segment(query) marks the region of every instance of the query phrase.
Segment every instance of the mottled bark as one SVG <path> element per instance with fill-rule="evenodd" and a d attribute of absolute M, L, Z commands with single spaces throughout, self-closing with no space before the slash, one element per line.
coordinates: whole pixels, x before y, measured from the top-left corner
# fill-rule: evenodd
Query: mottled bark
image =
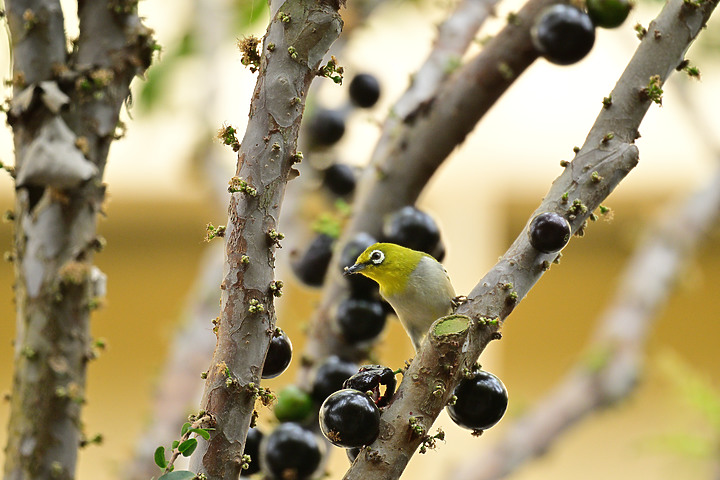
<path fill-rule="evenodd" d="M 275 251 L 282 239 L 277 229 L 277 221 L 287 181 L 294 176 L 293 164 L 300 160 L 296 146 L 307 91 L 327 51 L 340 32 L 342 24 L 338 11 L 339 5 L 307 0 L 290 0 L 271 4 L 271 21 L 263 41 L 258 81 L 253 94 L 248 125 L 240 147 L 237 170 L 238 183 L 245 182 L 230 198 L 225 243 L 225 276 L 221 286 L 222 300 L 217 332 L 218 340 L 208 373 L 201 409 L 213 416 L 216 426 L 209 441 L 202 441 L 191 459 L 191 471 L 207 475 L 208 479 L 237 479 L 240 472 L 245 438 L 252 417 L 264 359 L 275 324 L 273 291 Z"/>
<path fill-rule="evenodd" d="M 74 479 L 77 450 L 83 438 L 79 413 L 84 402 L 85 373 L 88 360 L 93 357 L 88 316 L 104 294 L 104 276 L 92 263 L 93 253 L 103 244 L 96 236 L 96 219 L 105 194 L 102 176 L 109 147 L 115 133 L 120 109 L 129 94 L 130 80 L 148 66 L 153 48 L 149 30 L 143 27 L 131 2 L 79 2 L 80 34 L 75 51 L 67 53 L 60 2 L 51 0 L 7 1 L 7 14 L 13 46 L 14 93 L 8 119 L 13 129 L 16 157 L 15 255 L 17 326 L 14 375 L 5 469 L 6 479 Z"/>

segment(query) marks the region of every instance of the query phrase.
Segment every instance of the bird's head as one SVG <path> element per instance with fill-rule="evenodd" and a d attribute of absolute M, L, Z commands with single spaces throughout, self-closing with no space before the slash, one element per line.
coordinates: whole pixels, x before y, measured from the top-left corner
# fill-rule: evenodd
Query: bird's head
<path fill-rule="evenodd" d="M 389 293 L 402 290 L 420 261 L 427 254 L 390 243 L 375 243 L 360 254 L 353 265 L 345 269 L 345 275 L 359 273 L 377 282 L 383 290 Z"/>

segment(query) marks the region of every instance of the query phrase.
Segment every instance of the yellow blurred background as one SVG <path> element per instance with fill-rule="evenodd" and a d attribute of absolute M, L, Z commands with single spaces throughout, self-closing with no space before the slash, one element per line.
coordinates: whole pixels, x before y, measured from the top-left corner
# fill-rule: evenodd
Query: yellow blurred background
<path fill-rule="evenodd" d="M 211 58 L 188 58 L 175 72 L 162 105 L 150 113 L 134 110 L 127 137 L 113 145 L 106 175 L 110 194 L 99 230 L 109 243 L 95 261 L 108 276 L 107 306 L 93 315 L 92 335 L 107 339 L 108 351 L 90 365 L 84 423 L 88 434 L 103 433 L 104 443 L 81 451 L 78 479 L 118 479 L 149 419 L 153 389 L 205 250 L 205 224 L 225 224 L 223 206 L 217 206 L 194 156 L 196 142 L 226 121 L 243 129 L 254 76 L 241 66 L 232 38 L 246 33 L 262 34 L 262 19 L 248 31 L 228 33 Z M 585 237 L 569 243 L 560 265 L 553 266 L 507 321 L 502 342 L 494 342 L 482 358 L 483 366 L 499 375 L 510 392 L 510 407 L 505 420 L 478 439 L 453 425 L 444 414 L 439 421 L 448 438 L 436 451 L 414 457 L 403 479 L 445 478 L 454 465 L 495 441 L 507 423 L 534 404 L 578 359 L 645 224 L 665 209 L 669 201 L 685 196 L 719 166 L 688 116 L 695 115 L 719 138 L 712 105 L 719 105 L 720 62 L 699 55 L 704 81 L 688 85 L 690 102 L 701 107 L 683 108 L 679 78 L 668 84 L 662 108 L 652 107 L 640 130 L 640 164 L 609 199 L 615 219 L 591 224 Z M 632 26 L 636 20 L 646 25 L 660 7 L 646 4 L 618 31 L 599 31 L 594 51 L 578 65 L 561 68 L 539 61 L 512 87 L 437 175 L 419 203 L 439 220 L 448 249 L 446 264 L 458 292 L 466 293 L 510 244 L 560 171 L 559 160 L 571 158 L 573 146 L 580 144 L 636 45 Z M 650 338 L 644 376 L 635 396 L 575 426 L 541 459 L 522 468 L 514 478 L 523 480 L 560 479 L 673 479 L 710 478 L 712 459 L 667 448 L 661 439 L 682 433 L 718 441 L 717 435 L 657 365 L 668 352 L 674 352 L 717 387 L 720 383 L 717 348 L 720 326 L 717 320 L 720 250 L 716 227 L 681 277 Z M 360 165 L 366 162 L 384 116 L 430 48 L 436 22 L 448 8 L 443 4 L 387 3 L 354 35 L 340 59 L 350 73 L 367 70 L 380 76 L 384 90 L 380 105 L 369 111 L 354 113 L 347 134 L 337 148 L 340 160 Z M 278 255 L 278 277 L 286 282 L 286 293 L 278 303 L 278 322 L 291 336 L 296 353 L 303 351 L 303 332 L 319 294 L 294 282 L 288 265 L 290 249 L 303 247 L 289 237 Z M 229 3 L 178 1 L 171 11 L 161 0 L 144 0 L 140 9 L 168 51 L 176 45 L 196 8 L 228 8 Z M 14 327 L 12 264 L 0 264 L 2 330 L 0 390 L 10 392 Z M 378 355 L 388 366 L 399 367 L 413 352 L 398 323 L 392 321 L 378 348 Z M 317 95 L 327 104 L 341 105 L 345 91 L 326 82 Z M 12 209 L 12 183 L 0 174 L 0 210 Z M 331 459 L 331 478 L 339 478 L 348 461 L 339 451 Z M 232 174 L 235 154 L 217 144 L 212 148 Z M 12 159 L 11 135 L 0 131 L 0 159 Z M 294 378 L 297 358 L 288 372 L 267 384 L 276 389 Z M 11 249 L 11 224 L 0 224 L 0 246 Z M 517 3 L 498 6 L 498 19 L 517 7 Z M 8 405 L 0 404 L 0 423 L 7 425 Z M 216 73 L 208 85 L 208 71 Z M 212 335 L 209 317 L 206 334 Z"/>

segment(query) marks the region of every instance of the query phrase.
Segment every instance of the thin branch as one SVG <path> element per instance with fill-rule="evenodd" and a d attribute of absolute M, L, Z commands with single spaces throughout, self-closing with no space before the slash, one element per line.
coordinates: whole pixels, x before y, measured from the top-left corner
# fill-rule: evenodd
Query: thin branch
<path fill-rule="evenodd" d="M 459 468 L 451 477 L 456 480 L 487 480 L 504 478 L 525 463 L 547 451 L 567 429 L 577 424 L 595 411 L 630 395 L 635 388 L 642 368 L 644 350 L 651 328 L 683 268 L 720 215 L 720 170 L 713 178 L 690 196 L 663 210 L 657 221 L 647 229 L 645 241 L 638 246 L 616 290 L 614 299 L 598 320 L 598 327 L 594 340 L 587 349 L 587 357 L 577 366 L 530 411 L 514 421 L 497 444 Z"/>
<path fill-rule="evenodd" d="M 467 301 L 458 308 L 457 314 L 471 317 L 474 325 L 467 334 L 467 342 L 460 342 L 462 353 L 450 363 L 438 356 L 427 340 L 406 372 L 392 403 L 382 415 L 381 436 L 360 455 L 344 478 L 349 479 L 381 478 L 397 479 L 424 438 L 412 435 L 419 425 L 426 433 L 449 400 L 465 369 L 471 368 L 490 341 L 499 338 L 498 331 L 504 320 L 548 268 L 557 255 L 540 253 L 529 245 L 527 225 L 505 254 L 474 288 Z M 634 143 L 640 123 L 664 81 L 681 61 L 686 50 L 712 13 L 716 3 L 706 2 L 697 5 L 678 0 L 671 0 L 649 27 L 649 34 L 643 40 L 612 93 L 613 104 L 602 110 L 576 157 L 553 185 L 535 213 L 554 211 L 569 219 L 574 233 L 584 228 L 585 221 L 638 162 L 638 150 Z M 410 412 L 419 417 L 412 429 L 409 424 Z M 445 371 L 438 373 L 437 364 L 445 364 Z"/>
<path fill-rule="evenodd" d="M 342 22 L 338 13 L 339 5 L 307 0 L 289 0 L 281 5 L 271 4 L 271 20 L 263 42 L 260 70 L 250 110 L 250 117 L 238 156 L 237 181 L 247 182 L 247 186 L 231 196 L 225 237 L 226 273 L 221 287 L 222 299 L 217 335 L 218 341 L 208 373 L 201 408 L 216 420 L 216 428 L 208 442 L 201 442 L 191 458 L 191 469 L 212 479 L 236 479 L 240 473 L 245 439 L 252 417 L 263 364 L 275 323 L 274 299 L 270 286 L 274 279 L 274 251 L 283 239 L 276 226 L 286 183 L 293 175 L 293 164 L 300 160 L 296 146 L 307 91 L 324 55 L 340 33 Z"/>
<path fill-rule="evenodd" d="M 7 121 L 13 126 L 16 160 L 15 258 L 17 325 L 14 362 L 15 367 L 5 469 L 5 478 L 74 478 L 78 448 L 83 439 L 80 411 L 85 399 L 85 374 L 88 361 L 93 358 L 89 324 L 90 312 L 101 303 L 105 292 L 104 275 L 92 263 L 94 252 L 104 245 L 96 236 L 96 217 L 105 196 L 102 176 L 109 146 L 113 139 L 121 106 L 128 96 L 130 80 L 148 66 L 153 49 L 150 29 L 143 27 L 132 2 L 80 2 L 80 37 L 76 54 L 67 54 L 61 9 L 57 1 L 8 1 L 8 17 L 13 45 L 15 89 Z M 125 7 L 118 12 L 111 4 Z"/>

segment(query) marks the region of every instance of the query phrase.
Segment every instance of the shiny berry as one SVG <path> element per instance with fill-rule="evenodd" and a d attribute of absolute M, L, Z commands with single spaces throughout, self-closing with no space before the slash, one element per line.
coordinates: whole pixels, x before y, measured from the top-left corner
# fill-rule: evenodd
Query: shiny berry
<path fill-rule="evenodd" d="M 332 256 L 332 250 L 335 240 L 334 238 L 326 234 L 320 233 L 310 244 L 302 257 L 292 265 L 293 270 L 296 276 L 306 285 L 316 287 L 322 286 L 328 266 Z"/>
<path fill-rule="evenodd" d="M 587 0 L 586 4 L 588 13 L 595 26 L 605 28 L 615 28 L 620 26 L 627 18 L 632 7 L 632 5 L 629 0 Z"/>
<path fill-rule="evenodd" d="M 550 62 L 561 65 L 568 65 L 577 62 L 586 56 L 592 48 L 595 40 L 595 29 L 593 23 L 588 14 L 573 6 L 565 4 L 557 4 L 546 9 L 539 17 L 532 29 L 532 36 L 533 42 L 538 51 Z"/>
<path fill-rule="evenodd" d="M 308 418 L 313 411 L 313 402 L 311 396 L 306 392 L 294 384 L 290 384 L 282 389 L 277 396 L 277 402 L 274 406 L 273 410 L 276 417 L 280 422 L 285 422 L 292 421 L 301 422 Z"/>
<path fill-rule="evenodd" d="M 437 225 L 430 215 L 412 206 L 405 206 L 389 216 L 383 226 L 383 236 L 385 241 L 428 253 L 433 253 L 440 239 L 440 232 Z"/>
<path fill-rule="evenodd" d="M 340 303 L 337 312 L 337 321 L 341 331 L 346 340 L 350 343 L 357 343 L 369 340 L 378 336 L 382 331 L 385 325 L 386 319 L 386 315 L 381 301 L 377 300 L 349 298 Z"/>
<path fill-rule="evenodd" d="M 380 85 L 376 77 L 370 74 L 361 73 L 355 76 L 352 80 L 349 86 L 349 94 L 351 99 L 354 104 L 362 108 L 368 108 L 373 106 L 379 98 L 380 94 Z"/>
<path fill-rule="evenodd" d="M 473 430 L 484 430 L 494 426 L 503 416 L 508 406 L 508 395 L 505 386 L 495 375 L 484 371 L 477 371 L 469 378 L 463 378 L 453 392 L 456 399 L 455 403 L 446 407 L 452 420 L 461 427 Z"/>
<path fill-rule="evenodd" d="M 333 193 L 340 196 L 346 195 L 352 193 L 355 187 L 356 181 L 354 169 L 346 164 L 336 163 L 328 167 L 324 172 L 323 184 Z"/>
<path fill-rule="evenodd" d="M 263 368 L 262 375 L 262 379 L 269 379 L 277 377 L 284 372 L 291 362 L 292 356 L 292 345 L 289 338 L 282 329 L 276 328 L 271 339 L 269 347 Z"/>
<path fill-rule="evenodd" d="M 314 433 L 293 422 L 287 422 L 279 425 L 263 442 L 261 450 L 261 462 L 265 473 L 273 480 L 282 480 L 290 478 L 297 480 L 302 480 L 311 478 L 318 468 L 322 458 L 322 448 L 320 440 Z"/>
<path fill-rule="evenodd" d="M 371 398 L 364 393 L 353 389 L 343 389 L 332 394 L 323 402 L 319 412 L 319 422 L 322 433 L 334 445 L 346 448 L 357 447 L 370 444 L 377 438 L 379 431 L 380 411 Z"/>
<path fill-rule="evenodd" d="M 319 405 L 331 394 L 343 388 L 343 383 L 358 371 L 358 366 L 354 363 L 343 360 L 336 356 L 331 356 L 326 359 L 325 363 L 318 367 L 313 384 L 312 393 L 312 397 Z"/>
<path fill-rule="evenodd" d="M 244 455 L 250 455 L 250 461 L 247 468 L 241 471 L 241 476 L 248 476 L 258 472 L 260 468 L 259 451 L 261 442 L 264 436 L 260 430 L 256 428 L 250 428 L 248 431 L 245 446 Z"/>
<path fill-rule="evenodd" d="M 311 118 L 308 127 L 308 132 L 311 143 L 321 146 L 329 146 L 338 142 L 344 134 L 345 130 L 345 119 L 343 113 L 337 110 L 322 109 L 318 109 Z"/>
<path fill-rule="evenodd" d="M 569 223 L 565 218 L 558 214 L 553 212 L 546 212 L 538 215 L 531 221 L 528 232 L 531 246 L 542 253 L 553 253 L 559 251 L 568 243 L 571 232 L 571 228 Z"/>

